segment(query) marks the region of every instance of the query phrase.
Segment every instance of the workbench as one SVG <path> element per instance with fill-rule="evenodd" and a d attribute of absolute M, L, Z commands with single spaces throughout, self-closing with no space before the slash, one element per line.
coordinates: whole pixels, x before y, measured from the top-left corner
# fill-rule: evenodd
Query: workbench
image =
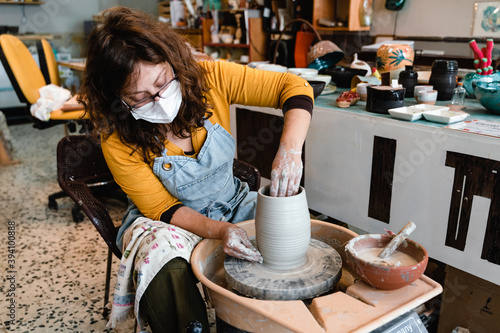
<path fill-rule="evenodd" d="M 348 108 L 337 108 L 335 101 L 340 92 L 316 98 L 312 120 L 305 143 L 304 160 L 304 182 L 310 209 L 369 233 L 384 233 L 386 229 L 397 232 L 409 221 L 413 221 L 417 227 L 410 237 L 426 248 L 432 258 L 496 284 L 500 286 L 500 205 L 496 201 L 500 193 L 500 181 L 498 177 L 500 166 L 500 137 L 477 134 L 424 120 L 409 122 L 396 119 L 387 114 L 365 112 L 366 102 L 361 101 Z M 281 110 L 237 105 L 230 108 L 238 117 L 232 117 L 231 131 L 238 143 L 238 157 L 251 163 L 270 166 L 279 136 L 279 119 L 282 115 Z M 466 110 L 470 115 L 465 121 L 476 119 L 500 123 L 500 116 L 490 113 L 474 99 L 466 99 Z M 407 106 L 417 104 L 412 97 L 405 100 Z M 253 126 L 258 126 L 253 132 L 241 134 Z M 258 115 L 272 117 L 259 122 Z M 246 120 L 240 116 L 249 113 Z M 437 101 L 442 106 L 448 102 Z"/>

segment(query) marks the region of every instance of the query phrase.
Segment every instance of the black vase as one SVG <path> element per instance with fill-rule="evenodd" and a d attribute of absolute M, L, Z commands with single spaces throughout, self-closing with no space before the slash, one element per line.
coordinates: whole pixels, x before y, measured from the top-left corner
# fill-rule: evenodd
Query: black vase
<path fill-rule="evenodd" d="M 400 72 L 398 82 L 399 83 L 406 89 L 405 97 L 413 97 L 414 95 L 414 87 L 419 84 L 418 83 L 418 74 L 417 72 L 413 70 L 413 66 L 409 65 L 406 65 L 404 70 Z"/>
<path fill-rule="evenodd" d="M 437 100 L 451 100 L 453 95 L 453 91 L 457 84 L 458 64 L 457 60 L 436 60 L 433 62 L 431 75 L 429 79 L 429 85 L 432 85 L 438 92 Z"/>

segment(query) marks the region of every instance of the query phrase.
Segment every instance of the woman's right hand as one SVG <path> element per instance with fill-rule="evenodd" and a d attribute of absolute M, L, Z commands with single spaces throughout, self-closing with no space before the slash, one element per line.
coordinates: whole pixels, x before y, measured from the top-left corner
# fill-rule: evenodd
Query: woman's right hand
<path fill-rule="evenodd" d="M 246 232 L 241 228 L 235 225 L 231 224 L 226 228 L 223 237 L 224 247 L 223 251 L 227 254 L 240 259 L 262 263 L 263 261 L 262 255 L 260 253 L 253 245 L 250 241 Z"/>

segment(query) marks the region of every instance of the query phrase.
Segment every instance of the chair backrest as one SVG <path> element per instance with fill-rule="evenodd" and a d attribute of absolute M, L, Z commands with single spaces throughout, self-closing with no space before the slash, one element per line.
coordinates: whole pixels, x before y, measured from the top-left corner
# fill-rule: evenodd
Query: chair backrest
<path fill-rule="evenodd" d="M 259 170 L 255 167 L 243 161 L 234 158 L 233 165 L 233 175 L 238 178 L 242 181 L 247 182 L 251 191 L 256 191 L 260 188 L 260 184 L 261 178 Z"/>
<path fill-rule="evenodd" d="M 116 245 L 117 230 L 105 206 L 98 200 L 94 196 L 87 184 L 97 184 L 103 182 L 113 182 L 113 177 L 107 165 L 103 155 L 100 143 L 89 135 L 72 135 L 65 137 L 59 141 L 57 149 L 57 164 L 58 182 L 63 191 L 76 203 L 77 203 L 93 224 L 112 251 L 117 257 L 121 258 L 121 251 Z"/>
<path fill-rule="evenodd" d="M 56 58 L 52 48 L 49 42 L 46 39 L 36 40 L 37 51 L 38 51 L 39 66 L 44 77 L 46 84 L 50 84 L 51 83 L 60 86 L 61 82 L 59 74 L 59 70 Z"/>
<path fill-rule="evenodd" d="M 41 71 L 32 55 L 24 43 L 15 36 L 3 33 L 0 37 L 0 58 L 13 87 L 21 102 L 30 104 L 34 104 L 40 96 L 39 89 L 47 84 L 46 83 Z"/>
<path fill-rule="evenodd" d="M 93 224 L 100 234 L 106 243 L 117 257 L 121 258 L 121 251 L 116 245 L 117 230 L 104 205 L 94 197 L 87 184 L 113 181 L 113 177 L 107 165 L 103 155 L 100 143 L 89 135 L 73 135 L 65 137 L 59 141 L 57 149 L 57 164 L 58 182 L 63 191 L 76 203 L 77 203 Z M 260 174 L 257 168 L 245 162 L 235 159 L 233 163 L 233 172 L 235 176 L 249 184 L 250 190 L 255 191 L 259 189 L 260 183 Z"/>

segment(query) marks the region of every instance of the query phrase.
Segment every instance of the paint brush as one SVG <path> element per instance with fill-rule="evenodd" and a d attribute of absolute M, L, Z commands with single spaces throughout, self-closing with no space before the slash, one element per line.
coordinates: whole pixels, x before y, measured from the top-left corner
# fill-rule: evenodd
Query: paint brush
<path fill-rule="evenodd" d="M 407 238 L 409 234 L 415 230 L 416 226 L 413 222 L 409 221 L 399 232 L 399 233 L 395 235 L 392 239 L 378 256 L 381 259 L 385 259 L 390 256 L 403 241 Z"/>

